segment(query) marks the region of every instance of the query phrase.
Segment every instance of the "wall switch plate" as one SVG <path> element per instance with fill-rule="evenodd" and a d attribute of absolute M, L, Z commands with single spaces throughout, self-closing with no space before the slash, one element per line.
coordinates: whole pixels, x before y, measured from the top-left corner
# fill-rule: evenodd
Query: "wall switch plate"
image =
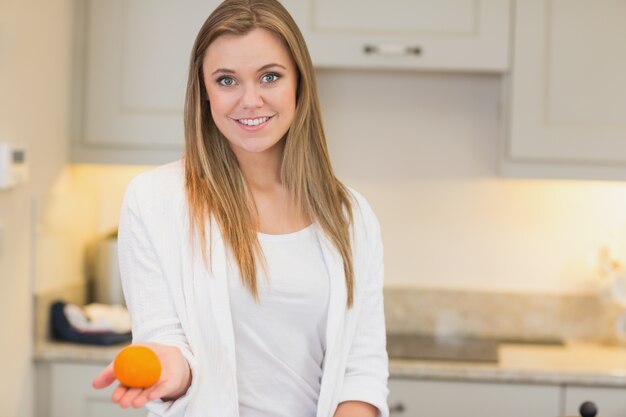
<path fill-rule="evenodd" d="M 19 147 L 13 146 L 7 143 L 0 143 L 0 190 L 10 188 L 27 181 L 28 177 L 28 166 L 26 160 L 26 153 L 24 149 Z"/>

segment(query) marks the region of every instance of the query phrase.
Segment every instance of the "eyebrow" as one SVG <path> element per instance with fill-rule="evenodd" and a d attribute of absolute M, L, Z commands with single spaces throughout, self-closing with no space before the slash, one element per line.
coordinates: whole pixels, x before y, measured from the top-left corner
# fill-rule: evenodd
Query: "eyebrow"
<path fill-rule="evenodd" d="M 263 66 L 258 69 L 257 72 L 261 72 L 270 68 L 275 67 L 279 67 L 285 70 L 287 69 L 286 67 L 280 64 L 276 63 L 271 63 Z M 218 68 L 211 74 L 214 75 L 218 73 L 225 73 L 234 74 L 237 72 L 236 71 L 226 68 Z"/>

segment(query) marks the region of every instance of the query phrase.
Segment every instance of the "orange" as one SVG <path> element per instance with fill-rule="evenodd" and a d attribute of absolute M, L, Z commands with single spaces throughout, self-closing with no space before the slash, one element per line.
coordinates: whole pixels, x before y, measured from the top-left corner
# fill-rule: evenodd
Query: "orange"
<path fill-rule="evenodd" d="M 121 350 L 117 355 L 114 361 L 114 374 L 121 384 L 130 388 L 146 388 L 152 386 L 159 380 L 161 372 L 161 364 L 155 352 L 151 349 L 145 346 L 131 345 Z"/>

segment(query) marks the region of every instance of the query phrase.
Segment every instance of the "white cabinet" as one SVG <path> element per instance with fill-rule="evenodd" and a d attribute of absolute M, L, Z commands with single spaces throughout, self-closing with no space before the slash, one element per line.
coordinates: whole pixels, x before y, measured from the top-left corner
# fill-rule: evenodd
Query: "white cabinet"
<path fill-rule="evenodd" d="M 220 0 L 187 0 L 180 2 L 168 0 L 77 0 L 77 35 L 76 53 L 77 61 L 74 135 L 71 160 L 78 162 L 158 163 L 174 160 L 181 156 L 184 142 L 183 129 L 183 107 L 190 53 L 194 39 L 203 22 Z"/>
<path fill-rule="evenodd" d="M 449 417 L 504 417 L 555 417 L 560 415 L 560 403 L 561 387 L 554 385 L 534 385 L 499 383 L 401 379 L 390 379 L 389 384 L 390 393 L 388 401 L 392 417 L 415 417 L 426 416 Z"/>
<path fill-rule="evenodd" d="M 596 405 L 598 409 L 598 416 L 603 417 L 622 417 L 626 415 L 626 388 L 620 388 L 573 386 L 567 386 L 565 390 L 565 415 L 570 416 L 577 416 L 580 405 L 586 401 L 593 401 Z"/>
<path fill-rule="evenodd" d="M 38 404 L 39 417 L 145 417 L 148 412 L 144 409 L 122 409 L 117 405 L 111 402 L 110 398 L 113 390 L 113 386 L 103 390 L 96 390 L 91 387 L 91 381 L 105 365 L 80 364 L 68 363 L 51 363 L 37 365 L 46 369 L 38 369 L 38 376 L 45 378 L 45 381 L 38 381 L 38 386 L 47 391 L 38 392 L 37 400 L 41 401 L 47 399 L 46 404 Z"/>
<path fill-rule="evenodd" d="M 180 158 L 183 150 L 183 110 L 190 51 L 195 37 L 202 23 L 221 0 L 76 0 L 75 72 L 72 76 L 76 87 L 73 102 L 73 136 L 71 150 L 71 162 L 157 164 Z M 509 64 L 510 0 L 390 0 L 383 2 L 364 2 L 356 0 L 282 0 L 303 30 L 316 65 L 321 67 L 414 69 L 456 71 L 505 71 Z"/>
<path fill-rule="evenodd" d="M 512 176 L 626 179 L 626 50 L 623 45 L 626 34 L 626 2 L 613 0 L 522 0 L 515 2 L 515 13 L 512 69 L 507 81 L 508 124 L 506 145 L 503 149 L 503 174 Z"/>
<path fill-rule="evenodd" d="M 392 0 L 371 2 L 356 0 L 282 0 L 300 27 L 306 39 L 315 65 L 322 67 L 367 68 L 395 68 L 458 71 L 505 71 L 509 66 L 509 57 L 510 0 Z"/>

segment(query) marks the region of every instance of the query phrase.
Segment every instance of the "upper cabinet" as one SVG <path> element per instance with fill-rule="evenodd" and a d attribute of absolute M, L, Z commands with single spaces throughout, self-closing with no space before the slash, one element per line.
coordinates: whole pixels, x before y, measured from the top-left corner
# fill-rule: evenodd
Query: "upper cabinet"
<path fill-rule="evenodd" d="M 190 51 L 196 34 L 203 22 L 221 0 L 75 0 L 76 7 L 75 64 L 74 131 L 71 150 L 72 162 L 156 164 L 179 158 L 184 150 L 183 110 Z M 502 72 L 508 68 L 510 0 L 392 0 L 373 2 L 354 0 L 282 0 L 305 34 L 315 65 L 319 67 L 372 68 Z"/>
<path fill-rule="evenodd" d="M 392 0 L 372 2 L 357 0 L 283 0 L 282 2 L 291 13 L 305 36 L 314 64 L 320 67 L 417 69 L 425 70 L 502 72 L 509 68 L 509 54 L 510 0 Z"/>
<path fill-rule="evenodd" d="M 190 52 L 197 32 L 205 19 L 220 2 L 216 0 L 187 0 L 183 1 L 159 0 L 77 0 L 76 77 L 77 92 L 74 113 L 76 119 L 71 159 L 76 162 L 100 162 L 152 164 L 173 160 L 181 156 L 183 147 L 183 109 Z"/>
<path fill-rule="evenodd" d="M 626 35 L 626 2 L 617 0 L 519 0 L 515 5 L 512 72 L 506 79 L 508 112 L 507 117 L 506 145 L 503 149 L 503 174 L 511 176 L 551 177 L 597 179 L 626 179 L 626 59 L 626 49 L 622 46 Z"/>

